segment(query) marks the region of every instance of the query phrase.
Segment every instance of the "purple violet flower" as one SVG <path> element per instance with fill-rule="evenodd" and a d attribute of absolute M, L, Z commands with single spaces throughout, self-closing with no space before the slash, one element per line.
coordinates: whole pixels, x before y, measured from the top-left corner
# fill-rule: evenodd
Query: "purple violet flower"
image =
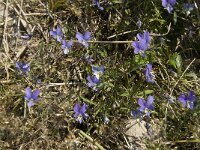
<path fill-rule="evenodd" d="M 36 85 L 37 83 L 38 85 L 42 83 L 41 79 L 39 79 L 36 81 Z"/>
<path fill-rule="evenodd" d="M 89 87 L 96 91 L 98 90 L 97 86 L 100 82 L 100 80 L 95 76 L 88 76 L 87 78 L 88 82 L 87 86 L 88 84 L 88 88 Z"/>
<path fill-rule="evenodd" d="M 186 3 L 184 3 L 183 6 L 183 10 L 186 12 L 187 16 L 190 15 L 191 11 L 193 11 L 194 7 L 194 4 Z"/>
<path fill-rule="evenodd" d="M 28 34 L 25 34 L 21 36 L 22 39 L 27 40 L 27 41 L 31 39 L 32 35 Z"/>
<path fill-rule="evenodd" d="M 148 48 L 148 44 L 149 44 L 151 39 L 150 35 L 148 31 L 145 31 L 144 34 L 138 33 L 137 35 L 137 39 L 138 37 L 139 41 L 144 40 L 145 43 L 147 43 L 145 46 L 145 48 Z"/>
<path fill-rule="evenodd" d="M 94 59 L 90 58 L 90 56 L 88 55 L 83 58 L 87 61 L 88 64 L 92 64 L 93 61 L 94 63 Z"/>
<path fill-rule="evenodd" d="M 176 0 L 162 0 L 162 6 L 166 8 L 170 14 L 173 10 L 173 6 L 176 4 Z"/>
<path fill-rule="evenodd" d="M 62 38 L 63 34 L 62 29 L 58 26 L 57 25 L 56 31 L 50 31 L 50 35 L 59 42 L 62 42 Z"/>
<path fill-rule="evenodd" d="M 16 62 L 16 67 L 19 72 L 21 69 L 23 75 L 25 72 L 27 76 L 28 74 L 28 73 L 30 70 L 30 65 L 28 63 L 20 62 Z"/>
<path fill-rule="evenodd" d="M 141 112 L 145 112 L 147 116 L 150 116 L 150 112 L 147 110 L 154 110 L 154 104 L 153 106 L 154 97 L 152 96 L 148 96 L 147 99 L 147 101 L 143 100 L 145 99 L 140 98 L 138 99 L 138 103 L 140 107 L 139 109 Z"/>
<path fill-rule="evenodd" d="M 148 135 L 153 135 L 154 132 L 151 124 L 147 122 L 146 121 L 146 125 L 145 126 L 147 130 Z"/>
<path fill-rule="evenodd" d="M 28 86 L 25 90 L 25 97 L 24 97 L 28 102 L 28 106 L 29 108 L 33 106 L 36 101 L 37 103 L 38 99 L 38 98 L 40 91 L 41 90 L 37 89 L 32 92 L 32 89 L 29 87 Z"/>
<path fill-rule="evenodd" d="M 74 114 L 75 112 L 74 117 L 78 119 L 75 120 L 79 121 L 80 125 L 82 122 L 83 118 L 86 119 L 88 118 L 88 114 L 86 114 L 86 112 L 88 108 L 88 107 L 84 102 L 82 107 L 81 108 L 80 104 L 76 103 L 74 106 Z"/>
<path fill-rule="evenodd" d="M 148 63 L 146 66 L 145 74 L 146 80 L 146 82 L 150 82 L 153 83 L 154 82 L 153 78 L 152 69 L 152 64 Z"/>
<path fill-rule="evenodd" d="M 87 48 L 89 45 L 87 42 L 90 38 L 91 36 L 91 32 L 86 31 L 84 34 L 82 34 L 78 32 L 76 33 L 76 37 L 78 40 L 78 42 L 82 44 Z"/>
<path fill-rule="evenodd" d="M 194 102 L 196 101 L 196 97 L 193 91 L 188 91 L 187 94 L 181 94 L 178 99 L 182 104 L 183 106 L 189 108 L 190 109 L 194 109 Z"/>
<path fill-rule="evenodd" d="M 132 117 L 137 118 L 141 116 L 142 112 L 141 111 L 137 109 L 138 110 L 132 110 L 131 112 L 131 116 L 134 116 Z"/>
<path fill-rule="evenodd" d="M 104 9 L 101 5 L 100 7 L 100 3 L 99 0 L 93 0 L 93 2 L 100 10 L 104 10 Z"/>
<path fill-rule="evenodd" d="M 72 46 L 73 42 L 72 40 L 71 40 L 67 42 L 66 40 L 62 40 L 62 44 L 61 47 L 64 51 L 64 55 L 65 53 L 67 55 L 69 52 Z"/>
<path fill-rule="evenodd" d="M 138 32 L 137 37 L 139 41 L 136 41 L 132 42 L 132 46 L 134 49 L 134 53 L 136 54 L 141 53 L 139 54 L 143 57 L 145 56 L 145 52 L 149 47 L 151 39 L 150 35 L 148 31 L 145 31 L 144 34 L 139 33 Z"/>
<path fill-rule="evenodd" d="M 100 67 L 92 66 L 92 70 L 94 75 L 95 75 L 98 80 L 99 78 L 101 73 L 102 75 L 104 71 L 104 66 L 102 64 Z"/>

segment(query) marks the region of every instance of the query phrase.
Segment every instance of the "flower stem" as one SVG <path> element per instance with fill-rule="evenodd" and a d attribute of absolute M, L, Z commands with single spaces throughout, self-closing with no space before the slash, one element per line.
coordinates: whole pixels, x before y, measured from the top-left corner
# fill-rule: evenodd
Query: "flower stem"
<path fill-rule="evenodd" d="M 89 43 L 93 43 L 106 44 L 126 44 L 134 42 L 132 41 L 86 41 Z M 77 40 L 73 40 L 74 43 L 78 43 L 78 41 Z"/>

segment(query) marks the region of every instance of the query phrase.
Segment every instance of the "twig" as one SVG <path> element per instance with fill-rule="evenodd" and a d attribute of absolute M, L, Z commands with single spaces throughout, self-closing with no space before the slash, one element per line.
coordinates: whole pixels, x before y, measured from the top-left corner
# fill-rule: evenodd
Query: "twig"
<path fill-rule="evenodd" d="M 4 15 L 5 13 L 4 18 L 5 16 L 4 25 L 3 38 L 3 42 L 4 42 L 6 38 L 5 39 L 6 35 L 7 24 L 8 12 L 8 0 L 6 0 L 6 6 L 5 4 L 6 9 L 5 7 L 5 11 Z"/>
<path fill-rule="evenodd" d="M 149 34 L 152 36 L 158 36 L 158 37 L 167 35 L 170 31 L 171 27 L 171 21 L 169 25 L 168 24 L 168 29 L 166 33 L 162 34 Z"/>
<path fill-rule="evenodd" d="M 45 31 L 44 33 L 43 29 L 39 23 L 37 23 L 37 25 L 43 36 L 46 42 L 48 42 L 47 38 L 48 40 L 47 35 L 46 33 L 45 35 Z"/>
<path fill-rule="evenodd" d="M 7 32 L 6 34 L 7 27 L 8 13 L 8 0 L 6 0 L 6 4 L 5 13 L 3 14 L 5 14 L 4 29 L 3 36 L 3 40 L 2 40 L 5 52 L 7 59 L 7 61 L 10 57 L 9 56 L 9 48 L 7 38 Z M 8 67 L 9 68 L 7 64 L 5 64 L 5 68 L 7 75 L 7 80 L 9 80 L 9 72 L 8 69 L 9 71 Z"/>
<path fill-rule="evenodd" d="M 200 16 L 198 6 L 196 2 L 194 0 L 195 8 L 196 6 L 196 11 L 198 19 L 198 23 L 200 26 Z"/>
<path fill-rule="evenodd" d="M 27 18 L 25 14 L 26 14 L 18 3 L 15 1 L 15 3 L 14 3 L 16 7 L 16 8 L 14 6 L 14 10 L 17 14 L 18 16 L 19 14 L 19 18 L 22 24 L 26 30 L 28 34 L 30 34 L 32 29 L 32 27 L 30 23 L 29 25 Z M 21 13 L 16 9 L 17 8 L 20 9 Z M 20 15 L 21 17 L 24 19 L 20 19 Z"/>
<path fill-rule="evenodd" d="M 124 35 L 130 33 L 138 31 L 136 30 L 132 31 L 127 31 L 117 34 L 107 37 L 107 39 L 109 39 L 113 38 L 117 36 Z M 171 27 L 171 22 L 168 26 L 168 29 L 166 33 L 162 34 L 155 34 L 153 33 L 149 35 L 153 36 L 163 36 L 167 35 L 170 31 Z"/>
<path fill-rule="evenodd" d="M 1 26 L 5 25 L 5 22 L 1 22 L 3 23 L 0 23 L 0 27 Z M 12 18 L 10 18 L 6 20 L 8 21 L 6 22 L 10 22 L 12 19 Z"/>
<path fill-rule="evenodd" d="M 45 13 L 30 13 L 28 14 L 26 13 L 23 15 L 28 16 L 47 16 L 49 14 Z"/>
<path fill-rule="evenodd" d="M 170 96 L 172 96 L 174 90 L 177 85 L 181 79 L 185 74 L 186 72 L 190 67 L 196 59 L 197 58 L 194 58 L 187 67 L 184 71 L 180 77 L 176 82 L 171 91 Z"/>
<path fill-rule="evenodd" d="M 113 38 L 117 36 L 124 35 L 130 33 L 138 31 L 136 30 L 132 31 L 127 31 L 117 34 L 115 34 L 111 36 L 107 37 L 107 39 L 109 39 Z"/>
<path fill-rule="evenodd" d="M 127 139 L 123 133 L 123 136 L 127 145 L 128 149 L 129 148 L 131 147 Z"/>
<path fill-rule="evenodd" d="M 87 41 L 88 43 L 92 43 L 105 44 L 126 44 L 134 42 L 132 41 Z M 80 43 L 76 40 L 73 40 L 74 43 Z"/>
<path fill-rule="evenodd" d="M 50 83 L 49 82 L 48 87 L 55 86 L 62 86 L 67 84 L 64 83 Z"/>
<path fill-rule="evenodd" d="M 187 67 L 184 71 L 180 77 L 176 82 L 171 91 L 169 96 L 172 97 L 173 92 L 175 88 L 181 79 L 185 74 L 186 72 L 192 64 L 196 59 L 197 58 L 194 58 Z M 167 121 L 167 114 L 169 105 L 169 101 L 168 101 L 166 106 L 165 115 L 165 116 L 164 120 Z M 165 130 L 166 132 L 167 125 L 166 123 L 165 126 Z"/>
<path fill-rule="evenodd" d="M 26 49 L 31 49 L 29 48 L 34 47 L 38 45 L 40 41 L 36 41 L 36 42 L 31 44 L 31 45 L 27 47 L 28 46 L 23 46 L 17 53 L 15 59 L 14 57 L 15 62 L 18 58 L 20 58 L 22 54 L 23 54 Z"/>
<path fill-rule="evenodd" d="M 91 43 L 106 44 L 126 44 L 134 42 L 132 41 L 88 41 L 86 42 Z M 170 31 L 171 27 L 171 22 L 168 26 L 168 31 L 166 33 L 162 34 L 149 34 L 152 36 L 163 36 L 167 35 Z M 119 35 L 122 35 L 133 32 L 134 31 L 125 31 L 127 32 L 119 33 L 121 34 L 111 36 L 106 39 L 109 39 Z M 78 41 L 77 40 L 73 40 L 73 42 L 77 43 Z"/>
<path fill-rule="evenodd" d="M 79 135 L 81 135 L 85 137 L 87 139 L 93 143 L 101 150 L 105 150 L 100 144 L 96 142 L 88 135 L 84 132 L 80 130 L 79 131 Z"/>
<path fill-rule="evenodd" d="M 20 25 L 21 18 L 20 20 L 22 12 L 23 0 L 21 0 L 21 5 L 18 7 L 20 8 L 18 16 L 17 30 L 17 35 L 19 35 L 19 31 Z"/>
<path fill-rule="evenodd" d="M 177 140 L 177 141 L 174 141 L 174 143 L 200 143 L 200 139 L 192 139 L 192 140 Z M 173 142 L 172 143 L 173 143 Z"/>
<path fill-rule="evenodd" d="M 10 84 L 12 81 L 13 80 L 0 80 L 0 84 Z"/>

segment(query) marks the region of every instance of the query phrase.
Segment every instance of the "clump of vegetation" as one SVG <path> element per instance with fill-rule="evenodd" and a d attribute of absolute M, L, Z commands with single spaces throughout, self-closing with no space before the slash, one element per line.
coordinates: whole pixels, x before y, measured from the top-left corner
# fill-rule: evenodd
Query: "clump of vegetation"
<path fill-rule="evenodd" d="M 11 1 L 1 2 L 5 9 L 4 18 L 0 24 L 3 32 L 0 57 L 1 57 L 0 92 L 1 99 L 0 104 L 0 148 L 5 149 L 129 149 L 200 149 L 200 134 L 199 119 L 200 114 L 199 89 L 199 50 L 200 16 L 199 9 L 200 5 L 197 1 L 155 0 L 157 1 L 141 0 L 130 1 L 126 0 L 67 0 L 29 1 L 15 0 Z M 128 130 L 127 126 L 130 122 L 131 126 Z M 137 124 L 137 128 L 129 130 Z"/>

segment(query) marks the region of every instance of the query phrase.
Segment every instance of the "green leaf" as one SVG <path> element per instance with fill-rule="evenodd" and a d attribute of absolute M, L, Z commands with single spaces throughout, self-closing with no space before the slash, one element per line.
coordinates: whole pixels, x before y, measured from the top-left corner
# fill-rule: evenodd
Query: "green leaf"
<path fill-rule="evenodd" d="M 113 87 L 111 88 L 115 87 L 112 83 L 108 82 L 104 82 L 100 84 L 99 87 L 104 86 L 106 88 L 108 88 Z"/>
<path fill-rule="evenodd" d="M 86 98 L 82 96 L 79 97 L 83 100 L 83 101 L 93 105 L 97 105 L 97 104 Z"/>
<path fill-rule="evenodd" d="M 180 55 L 177 55 L 176 59 L 176 63 L 177 71 L 180 72 L 181 72 L 182 63 L 182 59 Z"/>
<path fill-rule="evenodd" d="M 170 64 L 176 69 L 178 69 L 176 70 L 180 73 L 181 72 L 182 64 L 182 60 L 181 55 L 177 54 L 179 53 L 175 53 L 171 55 L 169 61 Z"/>
<path fill-rule="evenodd" d="M 146 65 L 147 61 L 147 58 L 145 58 L 139 55 L 135 55 L 135 60 L 134 61 L 139 65 Z"/>
<path fill-rule="evenodd" d="M 125 97 L 129 97 L 130 95 L 128 91 L 125 91 L 125 92 L 120 95 L 120 96 Z"/>
<path fill-rule="evenodd" d="M 162 26 L 166 21 L 164 19 L 154 18 L 152 19 L 150 19 L 149 22 L 159 22 Z"/>
<path fill-rule="evenodd" d="M 128 14 L 132 13 L 131 12 L 130 9 L 125 9 L 125 13 Z"/>
<path fill-rule="evenodd" d="M 196 79 L 198 78 L 196 74 L 192 72 L 188 73 L 186 73 L 185 76 L 190 77 Z"/>
<path fill-rule="evenodd" d="M 143 91 L 139 93 L 138 92 L 138 96 L 148 95 L 153 93 L 155 91 L 153 90 L 146 90 L 144 91 Z"/>
<path fill-rule="evenodd" d="M 174 54 L 170 56 L 169 61 L 170 65 L 171 65 L 176 69 L 175 54 Z"/>
<path fill-rule="evenodd" d="M 112 0 L 113 3 L 123 3 L 122 0 Z"/>
<path fill-rule="evenodd" d="M 102 50 L 97 52 L 99 53 L 101 57 L 108 57 L 107 51 L 106 50 Z"/>
<path fill-rule="evenodd" d="M 177 21 L 177 14 L 178 13 L 174 12 L 173 21 L 174 19 L 174 25 L 176 25 Z"/>

